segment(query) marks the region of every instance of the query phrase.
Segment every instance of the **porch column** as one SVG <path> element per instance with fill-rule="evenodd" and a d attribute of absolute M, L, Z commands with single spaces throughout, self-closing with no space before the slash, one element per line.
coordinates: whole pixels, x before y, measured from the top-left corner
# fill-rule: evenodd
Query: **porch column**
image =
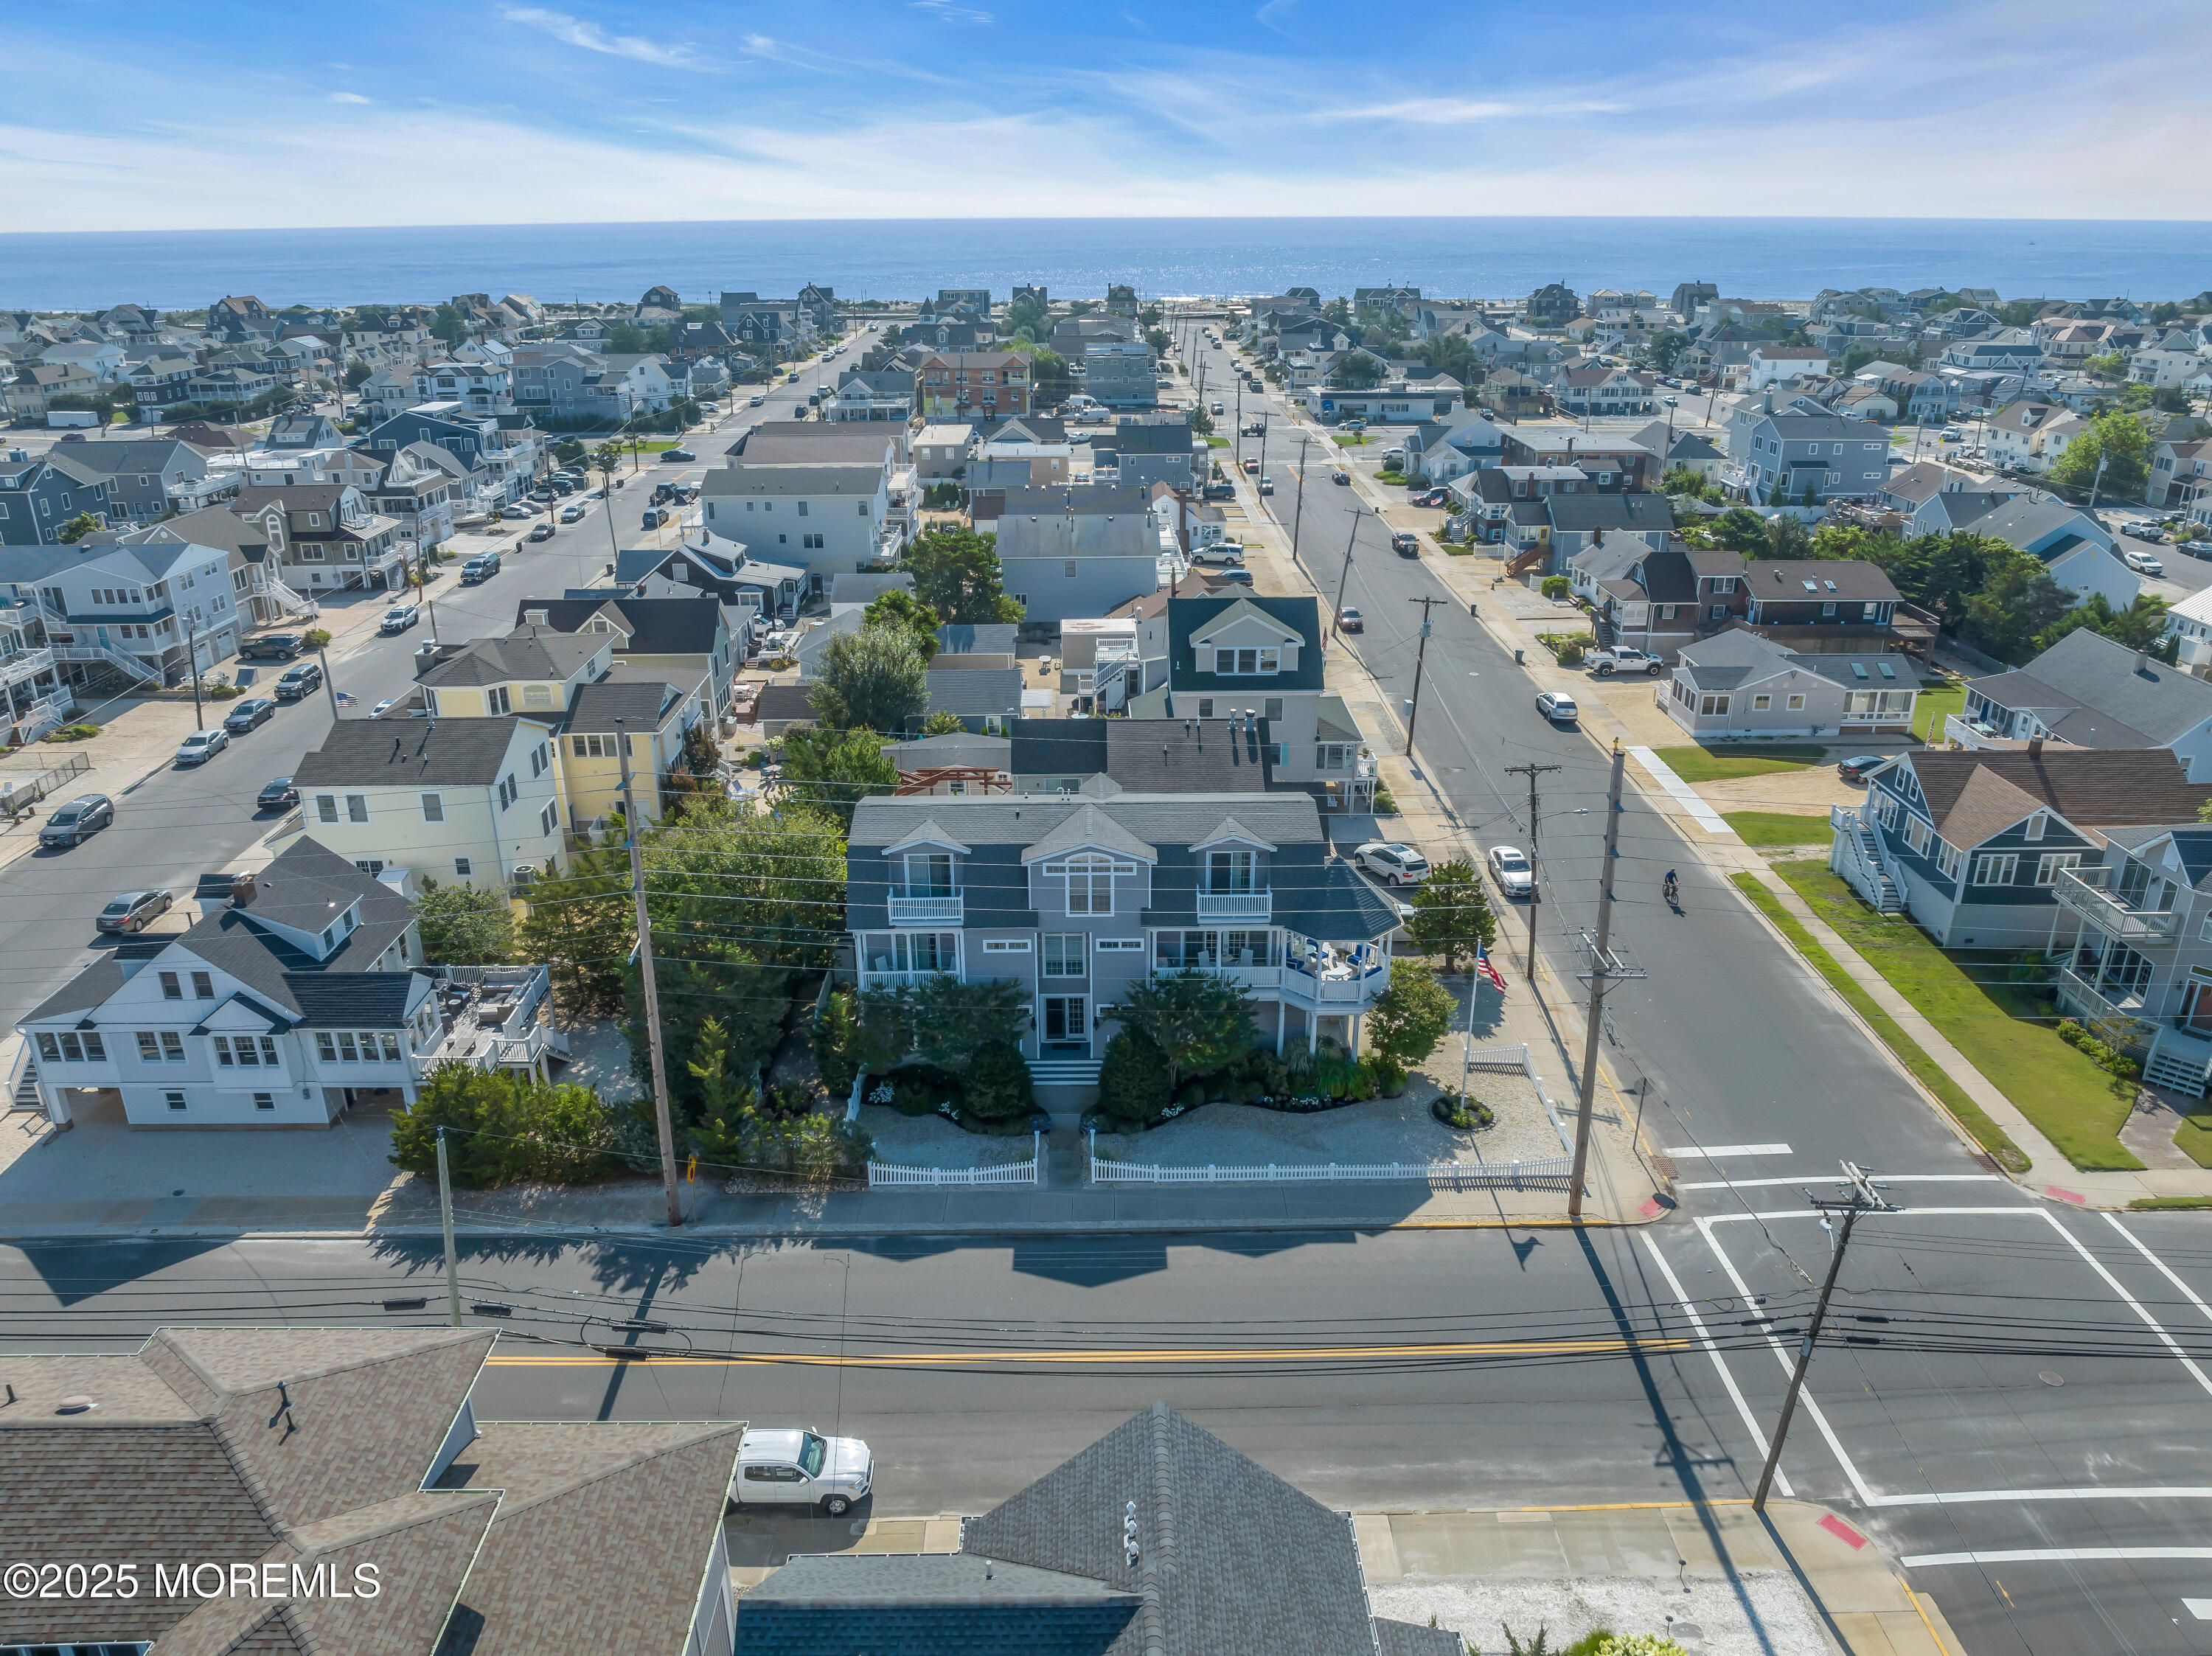
<path fill-rule="evenodd" d="M 55 1125 L 66 1127 L 73 1125 L 72 1110 L 67 1097 L 68 1089 L 55 1083 L 41 1080 L 36 1083 L 39 1094 L 50 1121 Z"/>
<path fill-rule="evenodd" d="M 1279 998 L 1277 1006 L 1275 1052 L 1278 1057 L 1283 1053 L 1287 1022 L 1288 1002 Z"/>
<path fill-rule="evenodd" d="M 1309 1037 L 1309 1053 L 1317 1052 L 1319 1016 L 1316 1010 L 1308 1009 L 1304 1013 Z"/>
<path fill-rule="evenodd" d="M 1355 1058 L 1358 1055 L 1362 1025 L 1362 1015 L 1356 1013 L 1350 1017 L 1350 1050 Z"/>

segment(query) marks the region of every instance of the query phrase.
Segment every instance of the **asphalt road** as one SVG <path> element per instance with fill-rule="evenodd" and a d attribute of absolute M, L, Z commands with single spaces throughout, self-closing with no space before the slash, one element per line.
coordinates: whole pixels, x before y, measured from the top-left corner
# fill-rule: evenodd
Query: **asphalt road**
<path fill-rule="evenodd" d="M 9 1026 L 111 946 L 94 931 L 94 916 L 118 891 L 160 886 L 188 894 L 200 874 L 218 870 L 280 824 L 283 813 L 257 812 L 253 799 L 267 779 L 292 772 L 302 755 L 320 747 L 332 719 L 331 697 L 321 694 L 280 708 L 270 720 L 196 769 L 149 761 L 145 773 L 109 791 L 118 804 L 115 823 L 76 848 L 32 851 L 0 864 L 0 1027 Z M 694 431 L 683 440 L 700 463 L 673 466 L 646 453 L 612 497 L 614 532 L 610 536 L 605 502 L 591 502 L 582 521 L 558 527 L 553 540 L 521 545 L 489 581 L 434 595 L 422 622 L 395 637 L 348 633 L 329 652 L 331 683 L 356 700 L 343 718 L 367 718 L 376 703 L 411 688 L 414 651 L 433 635 L 448 640 L 493 635 L 513 628 L 518 601 L 603 583 L 617 547 L 675 540 L 676 528 L 645 532 L 640 524 L 652 482 L 669 479 L 696 481 L 747 426 L 766 418 L 790 418 L 822 374 L 817 365 L 797 385 L 775 386 L 763 408 L 750 408 L 745 391 L 712 430 Z M 327 605 L 325 625 L 339 616 L 380 615 L 392 600 L 381 593 Z M 36 831 L 27 823 L 0 843 L 0 852 Z M 209 703 L 210 723 L 217 720 L 228 704 Z M 264 664 L 258 676 L 271 683 L 278 670 Z M 520 537 L 528 524 L 502 523 Z"/>

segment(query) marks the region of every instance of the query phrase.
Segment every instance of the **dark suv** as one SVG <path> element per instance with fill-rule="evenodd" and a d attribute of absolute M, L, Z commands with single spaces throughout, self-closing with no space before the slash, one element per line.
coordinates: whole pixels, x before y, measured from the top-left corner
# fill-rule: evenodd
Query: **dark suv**
<path fill-rule="evenodd" d="M 274 688 L 276 699 L 281 701 L 297 701 L 310 695 L 322 684 L 323 676 L 320 667 L 314 663 L 300 663 L 287 670 L 277 680 Z"/>
<path fill-rule="evenodd" d="M 304 636 L 295 634 L 272 634 L 245 639 L 239 646 L 238 655 L 240 659 L 264 659 L 290 660 L 299 655 L 305 646 Z"/>

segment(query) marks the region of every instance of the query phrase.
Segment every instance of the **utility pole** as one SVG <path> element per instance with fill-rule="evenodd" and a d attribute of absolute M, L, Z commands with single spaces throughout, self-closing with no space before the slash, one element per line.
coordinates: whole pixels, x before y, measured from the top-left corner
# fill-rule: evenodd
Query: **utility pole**
<path fill-rule="evenodd" d="M 1534 980 L 1537 924 L 1536 908 L 1540 900 L 1540 886 L 1535 879 L 1539 819 L 1538 775 L 1563 769 L 1562 766 L 1532 764 L 1506 767 L 1506 773 L 1527 774 L 1529 785 L 1529 806 L 1531 884 L 1528 913 L 1528 936 L 1525 974 L 1532 983 Z"/>
<path fill-rule="evenodd" d="M 1865 1212 L 1895 1211 L 1895 1205 L 1881 1196 L 1871 1177 L 1856 1163 L 1844 1162 L 1844 1196 L 1827 1199 L 1808 1196 L 1814 1208 L 1825 1213 L 1842 1215 L 1840 1229 L 1836 1230 L 1830 1266 L 1799 1350 L 1780 1416 L 1752 1504 L 1762 1515 L 1783 1447 L 1851 1236 L 1856 1218 Z"/>
<path fill-rule="evenodd" d="M 451 1190 L 447 1144 L 447 1127 L 441 1125 L 436 1131 L 436 1157 L 444 1253 L 444 1262 L 450 1325 L 457 1328 L 462 1326 Z"/>
<path fill-rule="evenodd" d="M 671 1228 L 681 1228 L 683 1216 L 673 1148 L 672 1122 L 647 901 L 643 880 L 641 846 L 635 800 L 626 719 L 616 719 L 629 866 L 633 883 L 642 994 L 644 998 L 659 1155 Z"/>
<path fill-rule="evenodd" d="M 1568 1198 L 1568 1218 L 1580 1218 L 1583 1205 L 1604 994 L 1608 981 L 1626 974 L 1617 970 L 1608 950 L 1626 754 L 1616 737 L 1613 748 L 1595 936 L 1593 949 L 1572 1171 Z"/>
<path fill-rule="evenodd" d="M 1303 566 L 1298 563 L 1299 531 L 1302 520 L 1303 488 L 1307 454 L 1310 441 L 1310 437 L 1302 437 L 1300 455 L 1297 465 L 1297 498 L 1294 508 L 1293 542 L 1291 550 L 1294 564 L 1303 569 Z"/>
<path fill-rule="evenodd" d="M 2102 478 L 2108 463 L 2108 457 L 2101 452 L 2093 480 L 2093 488 L 2087 507 L 2088 512 L 2094 513 L 2096 507 Z"/>
<path fill-rule="evenodd" d="M 326 647 L 318 647 L 318 658 L 322 671 L 323 681 L 334 721 L 338 718 L 338 708 L 333 680 L 331 676 L 327 658 Z"/>
<path fill-rule="evenodd" d="M 1431 631 L 1430 606 L 1447 601 L 1441 597 L 1426 596 L 1407 601 L 1422 605 L 1423 615 L 1417 652 L 1416 676 L 1407 729 L 1407 755 L 1410 761 L 1413 751 L 1414 730 L 1416 725 L 1426 644 Z"/>
<path fill-rule="evenodd" d="M 1340 574 L 1339 588 L 1335 601 L 1335 609 L 1330 626 L 1331 638 L 1339 636 L 1338 621 L 1342 612 L 1342 606 L 1358 522 L 1364 509 L 1356 507 Z"/>
<path fill-rule="evenodd" d="M 204 730 L 202 709 L 202 697 L 198 659 L 196 622 L 187 619 L 188 653 L 187 667 L 192 687 L 195 711 L 196 731 Z"/>

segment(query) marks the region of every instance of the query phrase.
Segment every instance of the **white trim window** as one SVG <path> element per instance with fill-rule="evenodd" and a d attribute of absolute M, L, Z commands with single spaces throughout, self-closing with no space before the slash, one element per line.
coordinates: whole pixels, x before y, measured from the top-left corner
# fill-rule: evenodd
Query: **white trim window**
<path fill-rule="evenodd" d="M 2042 854 L 2038 860 L 2034 883 L 2037 887 L 2049 887 L 2054 885 L 2060 870 L 2079 867 L 2081 860 L 2081 852 L 2054 852 Z"/>
<path fill-rule="evenodd" d="M 1938 836 L 1935 841 L 1935 861 L 1940 873 L 1948 878 L 1956 879 L 1962 865 L 1964 853 L 1960 849 Z"/>
<path fill-rule="evenodd" d="M 1917 854 L 1926 855 L 1933 834 L 1932 825 L 1925 819 L 1916 815 L 1907 817 L 1903 835 L 1908 848 Z"/>
<path fill-rule="evenodd" d="M 1073 933 L 1042 934 L 1042 976 L 1058 978 L 1079 978 L 1085 975 L 1087 969 L 1086 949 L 1087 934 L 1079 931 Z"/>
<path fill-rule="evenodd" d="M 1698 716 L 1727 716 L 1730 710 L 1731 696 L 1727 694 L 1707 694 L 1699 695 Z"/>
<path fill-rule="evenodd" d="M 1217 648 L 1214 652 L 1214 671 L 1218 676 L 1238 676 L 1272 675 L 1279 672 L 1279 650 L 1273 647 Z"/>
<path fill-rule="evenodd" d="M 1972 883 L 1977 886 L 2013 885 L 2016 877 L 2019 858 L 2017 853 L 1984 853 L 1976 858 Z"/>
<path fill-rule="evenodd" d="M 1133 864 L 1121 864 L 1099 853 L 1082 853 L 1043 866 L 1046 877 L 1066 880 L 1066 913 L 1071 915 L 1112 916 L 1114 910 L 1113 884 L 1115 875 L 1133 876 L 1138 870 Z"/>
<path fill-rule="evenodd" d="M 1029 954 L 1032 948 L 1031 939 L 1025 938 L 994 938 L 983 940 L 981 951 L 986 955 L 997 954 Z"/>

